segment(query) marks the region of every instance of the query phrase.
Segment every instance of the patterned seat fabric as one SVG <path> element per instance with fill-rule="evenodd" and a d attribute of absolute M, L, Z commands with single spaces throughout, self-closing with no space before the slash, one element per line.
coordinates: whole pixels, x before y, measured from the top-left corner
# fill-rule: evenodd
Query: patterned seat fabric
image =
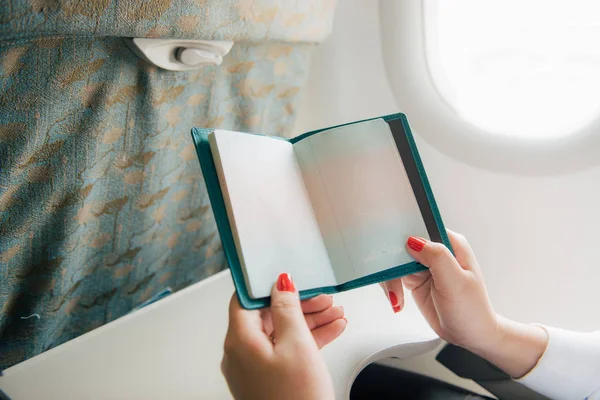
<path fill-rule="evenodd" d="M 310 49 L 330 33 L 334 6 L 329 1 L 304 1 L 93 0 L 11 0 L 0 8 L 0 369 L 6 368 L 120 317 L 167 286 L 177 290 L 226 268 L 210 206 L 190 135 L 192 126 L 215 127 L 290 136 L 301 88 L 306 80 Z M 209 66 L 192 72 L 171 72 L 159 69 L 136 57 L 123 40 L 127 37 L 149 37 L 234 40 L 236 44 L 221 66 Z"/>

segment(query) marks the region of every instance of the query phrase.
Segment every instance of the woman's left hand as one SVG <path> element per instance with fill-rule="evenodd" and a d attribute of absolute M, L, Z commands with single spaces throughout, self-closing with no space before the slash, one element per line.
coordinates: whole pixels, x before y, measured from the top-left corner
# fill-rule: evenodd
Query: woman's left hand
<path fill-rule="evenodd" d="M 319 349 L 321 349 L 341 335 L 346 325 L 344 318 L 344 310 L 342 306 L 333 307 L 333 297 L 324 294 L 305 300 L 301 301 L 301 307 L 307 325 L 310 330 Z M 259 310 L 263 321 L 263 331 L 271 338 L 276 339 L 277 335 L 273 327 L 271 307 Z M 339 320 L 344 320 L 344 323 L 340 322 L 334 323 Z"/>
<path fill-rule="evenodd" d="M 301 303 L 293 283 L 288 274 L 281 274 L 272 291 L 270 308 L 261 311 L 242 309 L 235 294 L 231 300 L 229 314 L 229 326 L 224 347 L 224 355 L 221 367 L 233 396 L 237 399 L 333 399 L 334 395 L 332 382 L 324 360 L 318 350 L 339 336 L 347 326 L 342 307 L 332 307 L 330 296 L 320 296 Z"/>

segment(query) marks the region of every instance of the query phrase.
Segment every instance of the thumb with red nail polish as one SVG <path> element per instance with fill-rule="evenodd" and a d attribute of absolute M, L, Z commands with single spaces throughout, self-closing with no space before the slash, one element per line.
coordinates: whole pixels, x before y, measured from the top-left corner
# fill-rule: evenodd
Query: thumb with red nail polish
<path fill-rule="evenodd" d="M 288 273 L 283 273 L 278 276 L 277 281 L 273 288 L 271 295 L 271 310 L 273 327 L 277 334 L 277 341 L 278 345 L 285 345 L 287 340 L 291 338 L 295 341 L 305 341 L 314 344 L 314 340 L 305 320 L 301 307 L 299 296 L 292 278 Z"/>

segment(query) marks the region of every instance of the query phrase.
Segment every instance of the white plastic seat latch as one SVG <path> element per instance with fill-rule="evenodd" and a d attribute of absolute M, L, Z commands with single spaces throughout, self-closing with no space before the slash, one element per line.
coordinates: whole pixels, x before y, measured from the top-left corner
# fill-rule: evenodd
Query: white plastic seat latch
<path fill-rule="evenodd" d="M 223 62 L 223 57 L 228 54 L 234 43 L 230 41 L 190 40 L 164 39 L 132 38 L 134 39 L 127 39 L 127 43 L 132 50 L 140 57 L 148 62 L 166 70 L 177 71 L 182 71 L 198 69 L 208 65 L 219 65 Z"/>

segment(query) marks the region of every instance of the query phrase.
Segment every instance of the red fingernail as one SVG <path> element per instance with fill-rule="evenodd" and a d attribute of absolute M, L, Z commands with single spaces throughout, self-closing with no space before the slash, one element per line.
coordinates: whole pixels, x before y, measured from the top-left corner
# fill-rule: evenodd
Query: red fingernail
<path fill-rule="evenodd" d="M 394 313 L 397 313 L 401 311 L 402 310 L 402 306 L 404 305 L 396 305 L 398 306 L 394 306 L 393 309 Z"/>
<path fill-rule="evenodd" d="M 426 243 L 426 240 L 422 238 L 418 237 L 410 236 L 407 242 L 408 247 L 417 252 L 418 252 L 422 251 Z"/>
<path fill-rule="evenodd" d="M 288 273 L 283 273 L 279 275 L 277 282 L 277 289 L 280 291 L 295 292 L 296 290 L 295 286 L 291 277 Z"/>
<path fill-rule="evenodd" d="M 396 295 L 393 291 L 389 291 L 388 294 L 390 302 L 392 306 L 393 307 L 397 306 L 398 300 Z"/>

